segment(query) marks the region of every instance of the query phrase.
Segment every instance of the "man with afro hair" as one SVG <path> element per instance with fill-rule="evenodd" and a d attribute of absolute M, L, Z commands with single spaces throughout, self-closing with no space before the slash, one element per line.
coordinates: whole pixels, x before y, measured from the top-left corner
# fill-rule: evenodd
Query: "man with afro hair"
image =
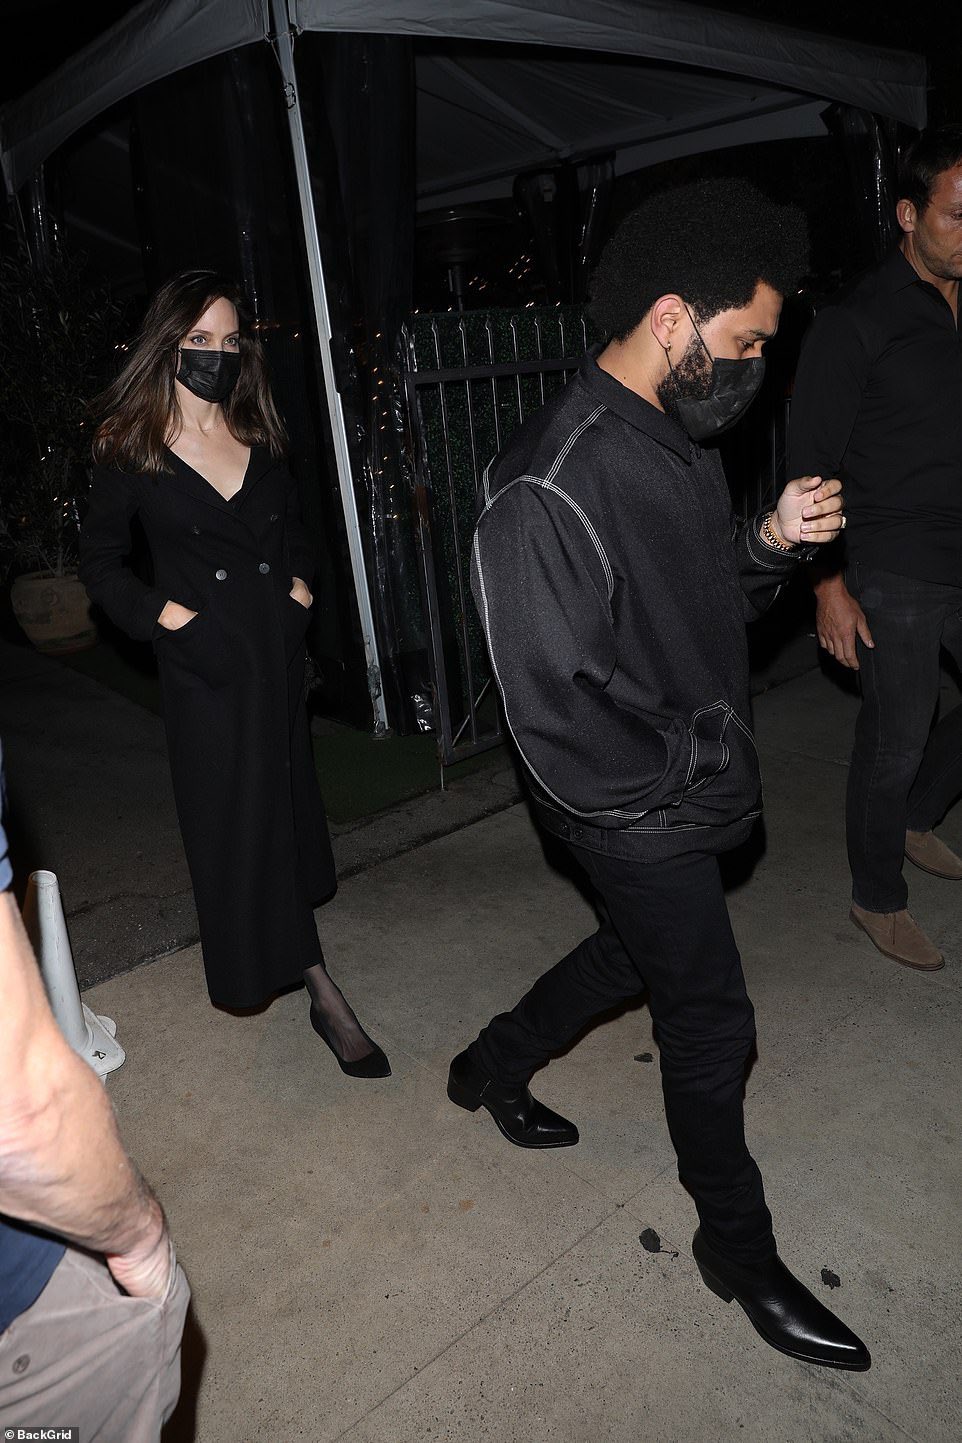
<path fill-rule="evenodd" d="M 485 471 L 472 557 L 472 582 L 508 724 L 523 762 L 536 818 L 578 863 L 597 904 L 600 928 L 540 978 L 510 1012 L 496 1016 L 451 1064 L 447 1094 L 460 1107 L 487 1109 L 508 1141 L 534 1149 L 577 1144 L 578 1128 L 531 1096 L 530 1076 L 603 1012 L 646 990 L 659 1044 L 666 1114 L 682 1178 L 700 1215 L 692 1251 L 706 1285 L 728 1302 L 735 1297 L 768 1344 L 807 1362 L 848 1369 L 868 1368 L 868 1349 L 780 1262 L 760 1175 L 744 1137 L 743 1082 L 756 1031 L 719 874 L 718 855 L 746 840 L 760 811 L 760 778 L 751 727 L 745 622 L 765 610 L 788 575 L 844 526 L 839 481 L 810 475 L 789 482 L 775 505 L 747 521 L 735 521 L 714 438 L 737 419 L 761 384 L 763 346 L 776 330 L 784 294 L 796 287 L 806 261 L 803 218 L 740 181 L 705 181 L 655 195 L 625 220 L 604 252 L 593 287 L 593 311 L 609 340 L 589 353 L 566 388 L 524 423 Z"/>

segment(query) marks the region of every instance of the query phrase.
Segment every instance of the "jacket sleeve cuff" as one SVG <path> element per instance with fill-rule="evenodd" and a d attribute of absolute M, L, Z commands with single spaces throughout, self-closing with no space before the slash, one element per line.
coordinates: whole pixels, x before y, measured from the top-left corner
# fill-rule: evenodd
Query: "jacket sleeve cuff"
<path fill-rule="evenodd" d="M 790 573 L 799 563 L 811 560 L 820 549 L 816 546 L 795 545 L 790 551 L 782 551 L 772 547 L 762 538 L 761 529 L 764 518 L 770 514 L 771 507 L 751 519 L 743 528 L 743 541 L 752 563 L 761 569 L 782 573 Z"/>

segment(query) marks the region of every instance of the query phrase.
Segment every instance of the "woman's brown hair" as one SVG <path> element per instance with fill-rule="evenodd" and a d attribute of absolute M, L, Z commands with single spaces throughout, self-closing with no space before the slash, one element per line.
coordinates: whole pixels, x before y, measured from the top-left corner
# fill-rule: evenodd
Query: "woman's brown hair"
<path fill-rule="evenodd" d="M 171 469 L 165 448 L 179 408 L 174 384 L 178 347 L 211 304 L 222 297 L 238 310 L 241 366 L 238 380 L 223 406 L 225 420 L 232 435 L 244 445 L 266 445 L 275 457 L 284 454 L 287 434 L 273 402 L 262 344 L 254 333 L 243 294 L 233 282 L 211 270 L 189 270 L 172 277 L 156 293 L 146 313 L 128 359 L 119 376 L 93 404 L 102 417 L 93 442 L 94 461 L 130 472 L 151 474 L 154 478 Z"/>

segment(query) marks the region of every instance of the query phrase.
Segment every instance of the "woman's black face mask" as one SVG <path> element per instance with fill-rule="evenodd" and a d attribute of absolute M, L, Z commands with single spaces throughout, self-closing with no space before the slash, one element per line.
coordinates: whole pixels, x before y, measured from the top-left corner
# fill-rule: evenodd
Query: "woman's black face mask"
<path fill-rule="evenodd" d="M 239 377 L 241 358 L 237 352 L 214 351 L 180 348 L 180 365 L 175 377 L 200 399 L 211 402 L 221 402 L 228 397 Z"/>

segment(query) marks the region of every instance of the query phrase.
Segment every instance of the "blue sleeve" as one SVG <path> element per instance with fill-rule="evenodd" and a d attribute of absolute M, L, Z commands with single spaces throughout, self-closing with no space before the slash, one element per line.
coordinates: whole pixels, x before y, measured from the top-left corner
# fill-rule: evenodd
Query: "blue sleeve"
<path fill-rule="evenodd" d="M 2 743 L 0 743 L 0 891 L 6 891 L 12 884 L 12 871 L 9 860 L 7 841 L 3 823 L 3 815 L 5 811 L 6 798 L 2 754 Z"/>

